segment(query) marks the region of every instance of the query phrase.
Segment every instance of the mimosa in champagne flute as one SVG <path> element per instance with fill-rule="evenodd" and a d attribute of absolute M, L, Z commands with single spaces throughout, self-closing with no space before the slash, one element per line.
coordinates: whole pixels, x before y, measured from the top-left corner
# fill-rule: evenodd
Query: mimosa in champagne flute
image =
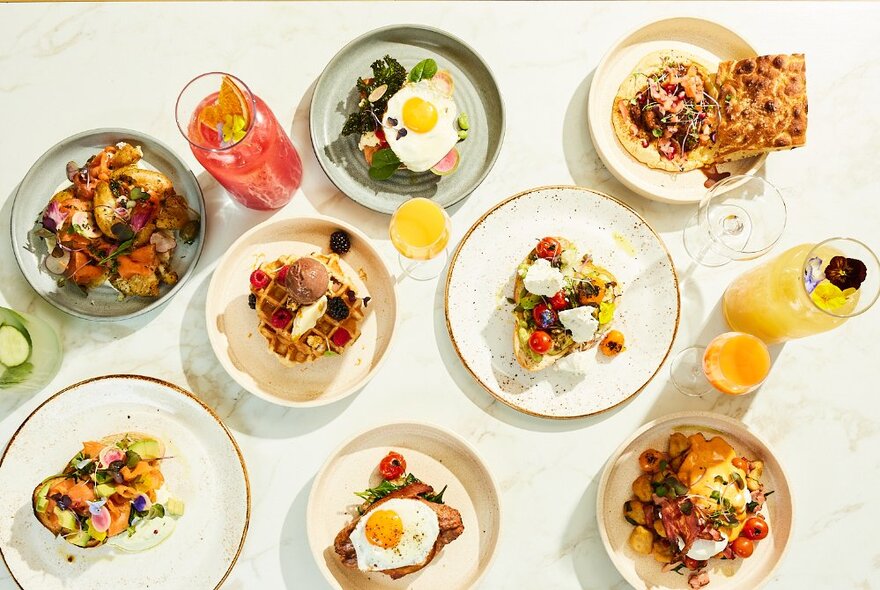
<path fill-rule="evenodd" d="M 401 267 L 407 275 L 417 280 L 429 280 L 437 277 L 442 271 L 447 259 L 446 248 L 450 238 L 451 224 L 449 217 L 441 206 L 427 198 L 413 198 L 403 203 L 392 216 L 389 231 L 391 241 L 400 254 Z"/>

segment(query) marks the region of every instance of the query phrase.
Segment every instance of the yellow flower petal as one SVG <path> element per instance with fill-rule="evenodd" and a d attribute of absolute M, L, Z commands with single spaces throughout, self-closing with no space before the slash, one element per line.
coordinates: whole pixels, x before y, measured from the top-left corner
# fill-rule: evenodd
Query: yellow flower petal
<path fill-rule="evenodd" d="M 832 311 L 839 308 L 845 304 L 847 300 L 846 293 L 826 279 L 818 284 L 811 294 L 811 298 L 816 305 L 822 309 Z"/>

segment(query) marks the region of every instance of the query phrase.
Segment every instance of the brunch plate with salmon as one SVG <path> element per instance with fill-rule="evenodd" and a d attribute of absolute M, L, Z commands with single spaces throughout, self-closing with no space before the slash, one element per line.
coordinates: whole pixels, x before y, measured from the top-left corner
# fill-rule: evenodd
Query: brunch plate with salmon
<path fill-rule="evenodd" d="M 393 337 L 397 320 L 397 303 L 394 278 L 368 238 L 358 230 L 338 220 L 327 218 L 301 218 L 264 222 L 241 236 L 229 249 L 217 267 L 208 289 L 206 312 L 209 340 L 220 363 L 233 379 L 250 392 L 274 403 L 291 406 L 314 406 L 334 402 L 360 389 L 381 365 Z"/>
<path fill-rule="evenodd" d="M 112 321 L 129 318 L 147 312 L 170 298 L 190 275 L 198 259 L 204 235 L 204 205 L 201 190 L 191 171 L 167 146 L 145 134 L 125 129 L 96 129 L 67 138 L 47 151 L 32 167 L 17 190 L 12 211 L 12 248 L 24 276 L 42 297 L 63 311 L 85 319 Z"/>
<path fill-rule="evenodd" d="M 55 394 L 33 411 L 15 433 L 0 459 L 0 507 L 11 516 L 0 524 L 0 552 L 12 576 L 22 588 L 67 588 L 71 578 L 84 587 L 97 587 L 111 579 L 117 588 L 170 587 L 217 588 L 232 569 L 244 541 L 250 513 L 250 491 L 244 461 L 234 439 L 216 415 L 190 393 L 157 379 L 133 375 L 111 375 L 80 382 Z"/>
<path fill-rule="evenodd" d="M 645 197 L 671 203 L 698 203 L 711 185 L 727 176 L 756 173 L 770 152 L 793 149 L 805 145 L 807 129 L 807 98 L 804 54 L 762 55 L 740 36 L 716 23 L 694 18 L 674 18 L 651 23 L 624 37 L 608 51 L 596 70 L 589 94 L 588 116 L 592 140 L 603 162 L 624 185 Z"/>
<path fill-rule="evenodd" d="M 560 186 L 532 189 L 511 197 L 491 209 L 468 230 L 450 262 L 445 297 L 447 327 L 454 350 L 473 377 L 498 400 L 524 413 L 549 418 L 574 418 L 602 412 L 621 403 L 638 393 L 654 376 L 668 354 L 677 330 L 679 317 L 678 282 L 672 261 L 661 239 L 638 214 L 613 198 L 586 188 Z"/>
<path fill-rule="evenodd" d="M 319 568 L 333 587 L 369 589 L 418 587 L 440 587 L 452 590 L 474 587 L 491 563 L 499 536 L 500 512 L 498 488 L 487 468 L 471 446 L 451 431 L 422 423 L 395 423 L 368 430 L 345 443 L 330 457 L 312 485 L 307 511 L 307 530 L 310 546 Z"/>
<path fill-rule="evenodd" d="M 504 132 L 504 108 L 498 87 L 488 66 L 472 48 L 447 33 L 428 27 L 410 25 L 379 28 L 348 43 L 329 63 L 316 84 L 310 111 L 311 139 L 319 162 L 330 180 L 347 196 L 375 210 L 391 214 L 407 197 L 434 198 L 446 208 L 467 196 L 479 185 L 491 169 L 500 150 Z"/>
<path fill-rule="evenodd" d="M 597 514 L 600 534 L 607 551 L 618 571 L 635 588 L 679 589 L 702 588 L 758 588 L 770 578 L 782 558 L 791 535 L 793 502 L 785 473 L 769 447 L 743 423 L 729 417 L 705 412 L 684 412 L 660 418 L 642 427 L 621 445 L 607 463 L 598 487 Z"/>

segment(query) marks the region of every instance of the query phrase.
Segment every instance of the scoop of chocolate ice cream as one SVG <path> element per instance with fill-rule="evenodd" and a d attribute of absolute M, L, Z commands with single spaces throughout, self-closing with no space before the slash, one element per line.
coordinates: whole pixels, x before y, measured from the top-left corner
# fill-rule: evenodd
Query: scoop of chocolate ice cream
<path fill-rule="evenodd" d="M 290 267 L 285 279 L 285 286 L 292 300 L 300 305 L 310 305 L 325 295 L 329 285 L 329 273 L 323 264 L 314 258 L 304 257 L 294 262 Z"/>

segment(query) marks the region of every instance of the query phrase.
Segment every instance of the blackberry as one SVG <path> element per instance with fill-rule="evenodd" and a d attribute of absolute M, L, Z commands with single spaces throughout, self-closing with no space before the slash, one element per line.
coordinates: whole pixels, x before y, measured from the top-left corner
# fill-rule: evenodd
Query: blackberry
<path fill-rule="evenodd" d="M 341 297 L 331 297 L 328 302 L 327 314 L 333 319 L 337 321 L 341 321 L 345 319 L 349 316 L 349 309 Z"/>
<path fill-rule="evenodd" d="M 330 247 L 333 252 L 341 255 L 347 253 L 351 247 L 351 243 L 349 235 L 345 231 L 337 230 L 330 236 Z"/>
<path fill-rule="evenodd" d="M 257 300 L 256 296 L 254 293 L 250 293 L 248 297 L 248 304 L 251 309 L 255 309 Z"/>

